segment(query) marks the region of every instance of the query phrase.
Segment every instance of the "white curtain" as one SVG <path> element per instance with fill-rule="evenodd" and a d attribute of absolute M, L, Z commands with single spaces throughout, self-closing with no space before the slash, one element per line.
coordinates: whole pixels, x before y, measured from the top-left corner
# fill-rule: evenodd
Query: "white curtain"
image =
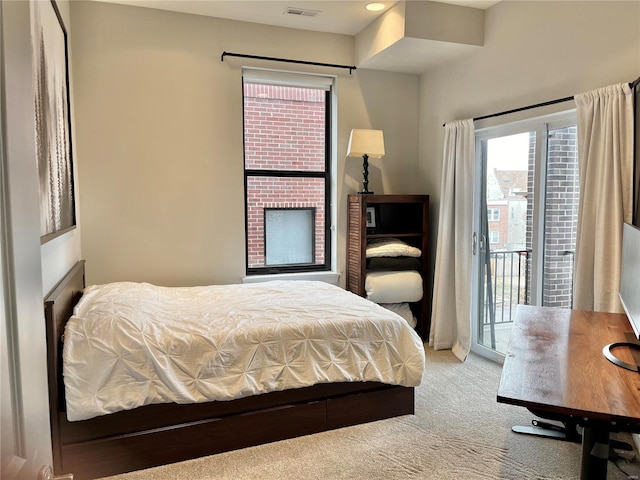
<path fill-rule="evenodd" d="M 450 349 L 463 362 L 466 358 L 470 350 L 471 306 L 472 232 L 474 171 L 475 161 L 475 137 L 473 119 L 446 123 L 439 218 L 434 280 L 434 293 L 429 343 L 435 350 Z"/>
<path fill-rule="evenodd" d="M 627 83 L 606 87 L 575 96 L 578 118 L 578 144 L 580 187 L 575 267 L 574 308 L 585 310 L 613 312 L 622 311 L 618 296 L 621 254 L 622 226 L 623 221 L 630 222 L 632 214 L 633 168 L 633 101 L 632 90 Z"/>

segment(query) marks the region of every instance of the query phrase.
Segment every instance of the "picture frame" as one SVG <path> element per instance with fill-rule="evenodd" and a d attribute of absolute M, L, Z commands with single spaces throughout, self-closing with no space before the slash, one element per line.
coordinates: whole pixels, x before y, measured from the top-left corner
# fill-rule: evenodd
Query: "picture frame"
<path fill-rule="evenodd" d="M 366 210 L 366 227 L 370 229 L 376 228 L 376 208 L 374 207 L 367 207 Z"/>
<path fill-rule="evenodd" d="M 61 15 L 55 0 L 48 1 L 35 1 L 31 3 L 33 54 L 33 64 L 35 95 L 35 121 L 36 153 L 39 181 L 40 207 L 41 245 L 75 228 L 76 224 L 76 212 L 73 167 L 72 132 L 69 86 L 69 65 L 67 32 Z"/>

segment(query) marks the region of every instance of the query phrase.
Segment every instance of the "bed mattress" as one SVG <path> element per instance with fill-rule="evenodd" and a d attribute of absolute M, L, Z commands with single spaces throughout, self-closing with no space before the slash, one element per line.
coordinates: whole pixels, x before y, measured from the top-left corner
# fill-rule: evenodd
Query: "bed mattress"
<path fill-rule="evenodd" d="M 155 403 L 190 403 L 228 400 L 269 392 L 309 386 L 319 383 L 373 381 L 410 387 L 420 385 L 425 365 L 424 347 L 420 338 L 403 318 L 369 301 L 328 283 L 308 281 L 272 281 L 265 283 L 192 287 L 162 287 L 144 283 L 121 282 L 87 287 L 65 329 L 63 353 L 63 369 L 68 421 L 76 421 Z"/>

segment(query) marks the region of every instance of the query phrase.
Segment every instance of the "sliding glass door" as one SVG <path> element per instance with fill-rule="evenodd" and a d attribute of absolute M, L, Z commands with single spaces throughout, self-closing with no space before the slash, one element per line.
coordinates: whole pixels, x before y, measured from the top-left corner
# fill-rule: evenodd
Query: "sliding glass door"
<path fill-rule="evenodd" d="M 544 305 L 570 308 L 572 303 L 572 278 L 578 198 L 578 181 L 575 113 L 569 113 L 479 130 L 476 133 L 477 179 L 475 189 L 476 205 L 474 223 L 474 282 L 472 350 L 498 361 L 504 357 L 517 306 L 521 304 Z"/>

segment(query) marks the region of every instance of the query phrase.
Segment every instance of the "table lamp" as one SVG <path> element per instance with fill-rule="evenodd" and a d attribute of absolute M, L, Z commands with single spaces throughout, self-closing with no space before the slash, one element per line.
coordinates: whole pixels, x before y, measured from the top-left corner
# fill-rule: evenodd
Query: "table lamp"
<path fill-rule="evenodd" d="M 350 135 L 347 154 L 348 157 L 363 157 L 363 190 L 358 194 L 374 194 L 368 190 L 368 158 L 382 158 L 385 154 L 383 134 L 383 130 L 353 129 Z"/>

